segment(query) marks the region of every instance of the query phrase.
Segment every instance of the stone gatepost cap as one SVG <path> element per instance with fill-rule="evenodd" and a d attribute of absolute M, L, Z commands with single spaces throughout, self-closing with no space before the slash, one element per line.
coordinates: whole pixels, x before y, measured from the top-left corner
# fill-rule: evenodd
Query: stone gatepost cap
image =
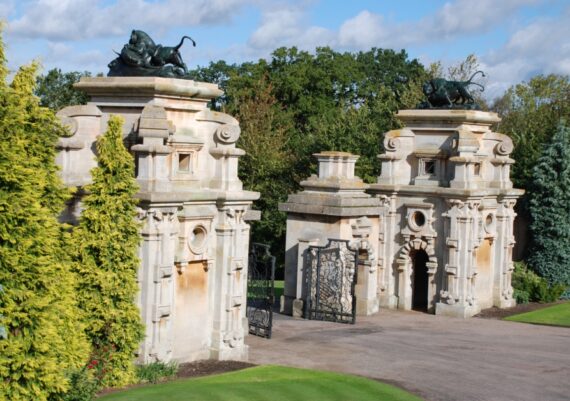
<path fill-rule="evenodd" d="M 355 164 L 359 157 L 359 156 L 347 152 L 331 151 L 320 152 L 312 155 L 318 159 L 319 165 L 319 172 L 318 177 L 320 180 L 341 179 L 347 179 L 352 180 L 355 178 L 354 174 Z"/>

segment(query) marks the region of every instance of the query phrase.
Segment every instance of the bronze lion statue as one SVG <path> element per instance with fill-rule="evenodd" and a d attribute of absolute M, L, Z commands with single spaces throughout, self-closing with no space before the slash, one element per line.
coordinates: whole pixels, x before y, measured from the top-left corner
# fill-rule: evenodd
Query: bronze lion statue
<path fill-rule="evenodd" d="M 485 75 L 482 71 L 477 71 L 466 81 L 451 81 L 441 78 L 432 79 L 424 83 L 422 90 L 427 99 L 419 105 L 419 108 L 463 108 L 474 109 L 478 107 L 468 89 L 469 85 L 475 85 L 480 87 L 483 92 L 484 86 L 471 81 L 477 74 Z"/>
<path fill-rule="evenodd" d="M 138 30 L 133 30 L 128 43 L 124 45 L 121 52 L 117 53 L 118 57 L 109 64 L 109 76 L 155 76 L 181 78 L 187 78 L 187 66 L 183 61 L 179 50 L 185 39 L 189 39 L 195 47 L 196 44 L 193 39 L 188 36 L 183 36 L 177 46 L 164 46 L 160 44 L 156 44 L 149 35 L 142 31 Z"/>

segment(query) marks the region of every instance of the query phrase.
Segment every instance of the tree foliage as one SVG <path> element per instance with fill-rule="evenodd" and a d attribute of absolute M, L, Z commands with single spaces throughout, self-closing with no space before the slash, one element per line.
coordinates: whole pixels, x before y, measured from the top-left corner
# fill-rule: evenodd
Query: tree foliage
<path fill-rule="evenodd" d="M 512 178 L 516 187 L 529 189 L 532 181 L 533 168 L 541 154 L 544 144 L 548 143 L 553 134 L 557 129 L 560 119 L 564 118 L 570 121 L 570 81 L 568 76 L 554 75 L 543 76 L 539 75 L 526 82 L 521 83 L 508 89 L 505 94 L 494 103 L 493 110 L 499 113 L 502 120 L 497 130 L 508 135 L 513 139 L 515 147 L 512 156 L 516 162 L 512 168 Z"/>
<path fill-rule="evenodd" d="M 4 290 L 0 293 L 0 314 L 7 338 L 0 340 L 0 399 L 19 400 L 36 400 L 59 399 L 69 387 L 68 376 L 85 363 L 88 356 L 88 347 L 78 315 L 74 294 L 74 276 L 70 270 L 70 261 L 65 251 L 66 236 L 56 218 L 63 207 L 68 194 L 58 177 L 55 162 L 55 146 L 59 137 L 66 132 L 51 110 L 39 106 L 37 98 L 33 94 L 37 66 L 33 64 L 19 69 L 10 85 L 6 84 L 7 70 L 2 46 L 0 40 L 0 130 L 2 137 L 0 144 L 0 282 Z"/>
<path fill-rule="evenodd" d="M 67 106 L 73 105 L 86 104 L 89 99 L 86 93 L 74 89 L 73 84 L 78 82 L 83 77 L 88 77 L 92 74 L 87 71 L 82 72 L 74 71 L 64 73 L 59 69 L 51 69 L 47 74 L 38 76 L 35 91 L 36 96 L 40 97 L 40 105 L 51 109 L 57 111 Z"/>
<path fill-rule="evenodd" d="M 559 283 L 569 286 L 570 282 L 570 128 L 560 125 L 548 145 L 544 149 L 533 170 L 533 176 L 532 189 L 529 208 L 531 213 L 532 219 L 531 229 L 533 233 L 534 245 L 529 261 L 532 267 L 552 285 Z"/>
<path fill-rule="evenodd" d="M 286 200 L 288 193 L 296 187 L 293 176 L 293 156 L 288 150 L 288 135 L 292 128 L 290 120 L 286 118 L 287 113 L 281 113 L 281 109 L 272 93 L 272 88 L 265 75 L 258 82 L 254 83 L 252 92 L 235 93 L 239 108 L 235 116 L 239 119 L 242 132 L 237 145 L 241 148 L 247 149 L 247 154 L 240 160 L 240 178 L 247 189 L 260 192 L 261 196 L 256 205 L 266 214 L 263 219 L 252 226 L 253 238 L 269 238 L 274 235 L 280 237 L 284 235 L 285 225 L 285 215 L 277 211 L 278 203 Z"/>
<path fill-rule="evenodd" d="M 377 154 L 381 153 L 382 133 L 400 126 L 393 114 L 399 109 L 414 107 L 421 99 L 421 84 L 427 75 L 422 65 L 416 60 L 409 60 L 406 53 L 380 49 L 357 53 L 337 52 L 327 47 L 317 49 L 313 54 L 293 47 L 276 49 L 269 60 L 232 65 L 221 61 L 191 72 L 195 79 L 218 83 L 226 93 L 214 103 L 214 107 L 237 117 L 241 121 L 242 137 L 238 143 L 247 153 L 240 163 L 240 175 L 247 189 L 261 191 L 262 197 L 256 206 L 262 210 L 262 221 L 253 225 L 253 241 L 271 243 L 274 254 L 283 253 L 285 216 L 276 210 L 278 203 L 286 199 L 288 194 L 299 190 L 299 182 L 316 171 L 316 162 L 311 154 L 327 150 L 348 151 L 360 155 L 356 173 L 370 183 L 379 173 L 379 165 L 376 161 Z"/>
<path fill-rule="evenodd" d="M 79 224 L 73 232 L 76 254 L 75 269 L 80 280 L 77 288 L 79 304 L 84 313 L 87 335 L 92 344 L 92 359 L 90 367 L 105 364 L 105 373 L 101 380 L 103 386 L 118 386 L 133 382 L 135 378 L 133 362 L 135 352 L 143 336 L 143 328 L 140 318 L 140 313 L 134 302 L 138 289 L 136 278 L 139 262 L 137 254 L 140 241 L 139 226 L 135 220 L 136 212 L 136 201 L 134 197 L 138 189 L 134 176 L 134 160 L 122 143 L 122 121 L 120 117 L 112 116 L 109 121 L 108 131 L 97 139 L 98 166 L 91 171 L 93 183 L 86 187 L 88 194 L 84 199 L 84 205 Z M 109 355 L 98 359 L 98 355 Z"/>

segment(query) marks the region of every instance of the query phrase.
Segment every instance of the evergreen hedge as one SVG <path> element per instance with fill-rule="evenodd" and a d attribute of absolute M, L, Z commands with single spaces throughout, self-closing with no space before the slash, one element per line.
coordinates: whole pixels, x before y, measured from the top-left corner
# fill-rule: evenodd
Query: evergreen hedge
<path fill-rule="evenodd" d="M 138 189 L 134 176 L 134 161 L 122 142 L 122 118 L 113 115 L 109 121 L 107 132 L 97 139 L 98 166 L 92 170 L 93 183 L 86 187 L 87 195 L 84 199 L 84 208 L 78 225 L 73 232 L 74 241 L 76 245 L 75 266 L 79 282 L 77 289 L 80 308 L 84 311 L 87 335 L 92 344 L 92 357 L 88 367 L 97 371 L 98 379 L 103 386 L 121 386 L 136 381 L 133 359 L 143 335 L 140 313 L 134 302 L 138 289 L 136 278 L 139 265 L 138 246 L 140 242 L 139 225 L 136 221 L 136 201 L 134 197 Z"/>
<path fill-rule="evenodd" d="M 0 400 L 59 400 L 69 387 L 69 375 L 84 364 L 88 356 L 88 347 L 78 315 L 74 295 L 74 276 L 70 270 L 70 261 L 65 251 L 66 235 L 57 219 L 68 193 L 58 178 L 55 162 L 55 146 L 59 136 L 66 134 L 51 110 L 39 106 L 37 98 L 33 96 L 37 64 L 20 68 L 10 85 L 6 83 L 8 72 L 1 39 L 0 41 L 0 280 L 3 290 L 0 294 L 0 324 L 5 330 L 5 338 L 0 338 Z"/>
<path fill-rule="evenodd" d="M 543 152 L 533 170 L 533 181 L 530 196 L 530 211 L 532 218 L 531 230 L 533 234 L 534 246 L 529 259 L 529 263 L 538 274 L 546 279 L 550 285 L 562 284 L 570 287 L 570 129 L 561 123 L 548 145 L 544 148 Z"/>

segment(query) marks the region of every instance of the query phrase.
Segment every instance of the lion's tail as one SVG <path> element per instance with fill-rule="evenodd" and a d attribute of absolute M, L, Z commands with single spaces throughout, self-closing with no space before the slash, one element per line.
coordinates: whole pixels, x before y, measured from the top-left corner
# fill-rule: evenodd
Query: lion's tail
<path fill-rule="evenodd" d="M 470 84 L 476 84 L 471 82 L 474 77 L 478 74 L 480 73 L 483 76 L 481 77 L 485 77 L 485 75 L 483 71 L 479 70 L 472 74 L 472 76 L 468 79 L 467 83 Z M 482 85 L 477 84 L 478 85 L 480 86 Z"/>
<path fill-rule="evenodd" d="M 173 48 L 178 51 L 182 45 L 184 41 L 184 39 L 190 39 L 188 40 L 192 41 L 194 48 L 196 45 L 196 43 L 191 37 L 187 36 L 183 36 L 181 39 L 180 43 L 176 46 Z"/>

